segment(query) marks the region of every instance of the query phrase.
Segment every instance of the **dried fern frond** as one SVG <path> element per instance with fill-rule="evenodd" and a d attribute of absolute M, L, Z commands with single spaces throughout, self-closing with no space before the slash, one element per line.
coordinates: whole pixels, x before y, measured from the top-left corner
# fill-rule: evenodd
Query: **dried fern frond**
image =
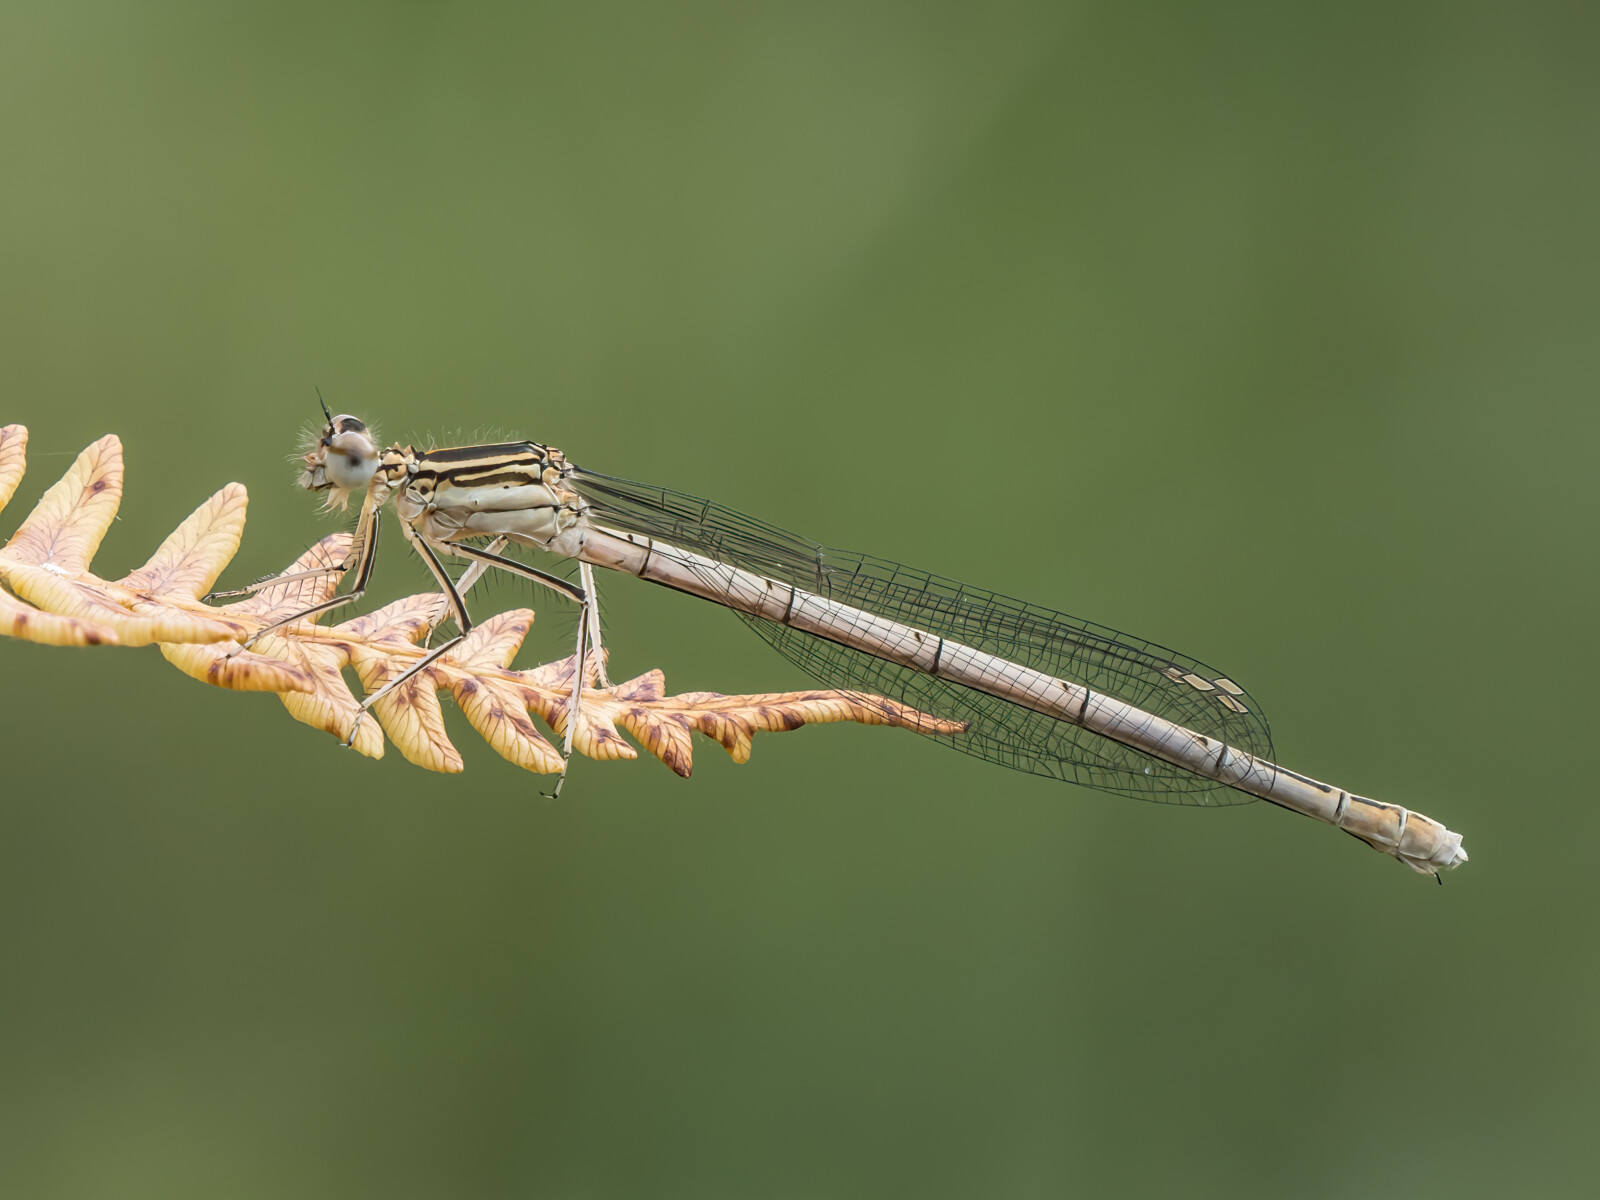
<path fill-rule="evenodd" d="M 334 627 L 304 621 L 263 636 L 246 652 L 240 644 L 258 631 L 334 593 L 337 575 L 268 587 L 237 603 L 213 608 L 200 601 L 239 548 L 248 501 L 244 486 L 230 483 L 195 510 L 142 567 L 113 583 L 92 574 L 89 566 L 120 505 L 123 479 L 122 443 L 108 435 L 83 451 L 63 478 L 50 488 L 0 553 L 0 634 L 50 645 L 157 645 L 168 661 L 196 679 L 231 690 L 276 692 L 295 719 L 345 739 L 360 707 L 340 672 L 351 666 L 369 695 L 423 655 L 421 644 L 447 612 L 441 594 L 413 595 Z M 438 693 L 446 690 L 493 749 L 521 767 L 544 774 L 561 770 L 561 756 L 530 718 L 535 714 L 559 737 L 567 730 L 575 657 L 520 672 L 510 666 L 534 619 L 531 609 L 500 613 L 480 623 L 457 648 L 372 707 L 376 720 L 359 723 L 353 747 L 369 757 L 382 757 L 385 732 L 407 760 L 434 771 L 459 772 L 463 759 L 445 734 Z M 659 670 L 603 690 L 595 688 L 599 663 L 591 656 L 574 730 L 574 748 L 588 757 L 606 760 L 638 757 L 619 726 L 677 774 L 691 773 L 693 732 L 717 740 L 737 763 L 747 761 L 755 733 L 844 721 L 952 735 L 965 729 L 888 699 L 849 691 L 823 690 L 732 696 L 702 691 L 667 697 Z M 25 470 L 26 428 L 0 426 L 0 510 L 11 499 Z M 324 538 L 287 568 L 286 575 L 344 562 L 351 536 L 341 533 Z"/>

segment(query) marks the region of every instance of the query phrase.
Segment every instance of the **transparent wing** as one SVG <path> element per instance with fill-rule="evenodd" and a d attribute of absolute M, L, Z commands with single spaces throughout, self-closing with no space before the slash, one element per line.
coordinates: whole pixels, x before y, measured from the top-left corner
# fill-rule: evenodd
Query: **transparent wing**
<path fill-rule="evenodd" d="M 1269 726 L 1254 699 L 1224 674 L 1195 659 L 1113 629 L 871 556 L 827 548 L 706 499 L 574 468 L 568 480 L 591 505 L 590 519 L 600 526 L 656 539 L 967 645 L 1111 696 L 1270 761 L 1273 757 Z M 1213 806 L 1250 802 L 1250 797 L 1078 726 L 768 620 L 739 614 L 761 637 L 823 684 L 890 696 L 936 716 L 969 722 L 968 733 L 942 739 L 971 755 L 1012 768 L 1141 799 Z"/>

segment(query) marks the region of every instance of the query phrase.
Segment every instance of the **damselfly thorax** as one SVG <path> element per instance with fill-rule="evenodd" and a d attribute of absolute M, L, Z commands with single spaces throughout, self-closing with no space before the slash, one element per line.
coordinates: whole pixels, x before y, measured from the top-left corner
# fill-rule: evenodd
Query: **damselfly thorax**
<path fill-rule="evenodd" d="M 583 518 L 589 507 L 565 479 L 570 469 L 563 454 L 552 447 L 527 441 L 418 451 L 398 445 L 383 453 L 380 474 L 393 495 L 396 515 L 426 538 L 448 543 L 501 537 L 515 543 L 576 559 L 583 547 Z"/>

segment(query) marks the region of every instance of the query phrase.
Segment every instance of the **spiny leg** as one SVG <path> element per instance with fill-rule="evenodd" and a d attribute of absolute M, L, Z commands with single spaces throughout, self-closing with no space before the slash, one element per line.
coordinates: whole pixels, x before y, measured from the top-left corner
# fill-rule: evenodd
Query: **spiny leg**
<path fill-rule="evenodd" d="M 462 594 L 489 568 L 496 568 L 540 584 L 572 600 L 582 602 L 584 592 L 561 578 L 496 553 L 508 540 L 498 536 L 485 548 L 431 539 L 425 539 L 434 551 L 468 560 L 470 564 L 457 587 Z"/>
<path fill-rule="evenodd" d="M 586 593 L 582 588 L 556 576 L 515 560 L 507 558 L 488 550 L 460 543 L 437 542 L 430 539 L 430 543 L 436 550 L 470 560 L 475 564 L 483 564 L 484 568 L 494 567 L 542 585 L 574 601 L 583 603 Z"/>
<path fill-rule="evenodd" d="M 474 567 L 497 568 L 541 584 L 580 603 L 574 684 L 569 695 L 569 709 L 562 753 L 562 771 L 552 792 L 545 794 L 552 799 L 558 798 L 570 764 L 577 723 L 581 713 L 581 694 L 586 675 L 586 638 L 591 629 L 598 630 L 598 623 L 593 614 L 595 601 L 591 575 L 587 587 L 577 587 L 559 577 L 494 553 L 504 539 L 497 539 L 488 550 L 457 543 L 436 542 L 422 538 L 425 547 L 472 560 Z"/>
<path fill-rule="evenodd" d="M 546 794 L 550 800 L 558 799 L 568 773 L 577 725 L 581 715 L 581 700 L 586 671 L 586 645 L 589 628 L 589 614 L 593 601 L 593 594 L 586 592 L 578 624 L 577 641 L 573 682 L 569 694 L 569 700 L 562 754 L 562 769 L 552 792 Z"/>
<path fill-rule="evenodd" d="M 470 561 L 467 568 L 456 582 L 457 591 L 464 599 L 476 583 L 490 568 L 492 564 L 482 560 Z M 491 541 L 484 549 L 486 553 L 496 554 L 507 545 L 507 538 L 500 536 Z"/>
<path fill-rule="evenodd" d="M 218 599 L 252 595 L 268 588 L 334 575 L 343 575 L 354 565 L 362 565 L 369 574 L 372 559 L 376 551 L 378 512 L 375 496 L 370 490 L 364 500 L 351 545 L 343 562 L 335 565 L 282 575 L 265 577 L 243 588 L 211 592 L 202 598 L 206 602 Z M 303 619 L 304 613 L 291 620 Z"/>
<path fill-rule="evenodd" d="M 203 603 L 227 598 L 248 596 L 271 587 L 300 582 L 333 574 L 341 575 L 350 569 L 351 564 L 348 560 L 342 564 L 285 575 L 266 576 L 243 588 L 209 592 L 202 599 Z"/>
<path fill-rule="evenodd" d="M 247 650 L 260 638 L 279 629 L 325 612 L 353 603 L 362 597 L 370 580 L 375 561 L 380 523 L 379 515 L 369 496 L 358 525 L 356 537 L 360 556 L 357 566 L 357 576 L 351 592 L 341 597 L 334 597 L 259 629 L 240 644 L 240 650 Z M 348 561 L 338 568 L 328 568 L 302 574 L 309 576 L 347 570 Z M 283 583 L 303 577 L 299 574 L 278 580 Z"/>
<path fill-rule="evenodd" d="M 464 600 L 478 580 L 490 569 L 491 564 L 484 561 L 469 561 L 468 567 L 456 581 L 456 589 L 459 596 Z M 502 536 L 494 539 L 486 548 L 487 553 L 495 553 L 507 545 L 507 539 Z M 435 550 L 443 549 L 448 552 L 450 548 L 446 543 L 435 543 Z M 431 644 L 433 631 L 431 629 L 429 635 L 423 642 L 425 647 Z M 441 593 L 439 598 L 445 602 L 445 607 L 448 608 L 448 599 Z"/>
<path fill-rule="evenodd" d="M 584 591 L 590 599 L 587 607 L 590 619 L 589 641 L 595 653 L 597 662 L 597 681 L 601 689 L 607 689 L 611 686 L 608 675 L 606 657 L 603 647 L 598 609 L 598 596 L 592 567 L 588 562 L 579 560 L 580 582 Z"/>
<path fill-rule="evenodd" d="M 417 534 L 408 523 L 402 522 L 402 530 L 407 539 L 420 553 L 425 563 L 444 593 L 458 626 L 457 634 L 429 652 L 366 698 L 359 706 L 348 736 L 342 744 L 347 747 L 351 746 L 366 712 L 377 702 L 411 679 L 458 645 L 473 628 L 473 624 L 462 599 L 427 539 Z"/>
<path fill-rule="evenodd" d="M 550 799 L 558 798 L 570 764 L 577 722 L 580 716 L 582 689 L 586 676 L 587 634 L 594 625 L 592 594 L 558 577 L 494 553 L 505 541 L 497 538 L 488 549 L 438 541 L 415 533 L 407 523 L 401 528 L 412 544 L 418 547 L 451 607 L 461 633 L 434 649 L 363 702 L 344 745 L 351 745 L 360 722 L 367 709 L 457 646 L 473 626 L 460 594 L 460 586 L 451 582 L 437 556 L 441 552 L 465 558 L 473 563 L 461 578 L 468 588 L 488 569 L 497 568 L 541 584 L 580 603 L 575 677 L 569 696 L 569 710 L 562 751 L 563 767 Z"/>

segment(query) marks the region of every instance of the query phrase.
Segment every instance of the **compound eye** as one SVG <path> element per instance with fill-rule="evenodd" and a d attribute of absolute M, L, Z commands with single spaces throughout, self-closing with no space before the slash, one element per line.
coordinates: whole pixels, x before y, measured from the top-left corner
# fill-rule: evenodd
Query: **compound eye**
<path fill-rule="evenodd" d="M 334 435 L 330 440 L 324 462 L 324 471 L 329 482 L 337 488 L 353 490 L 365 488 L 376 472 L 379 465 L 379 457 L 374 446 L 363 432 L 346 431 Z"/>
<path fill-rule="evenodd" d="M 378 465 L 375 459 L 363 460 L 359 458 L 342 455 L 333 455 L 325 462 L 325 475 L 335 487 L 351 490 L 357 490 L 365 487 L 374 475 Z"/>

